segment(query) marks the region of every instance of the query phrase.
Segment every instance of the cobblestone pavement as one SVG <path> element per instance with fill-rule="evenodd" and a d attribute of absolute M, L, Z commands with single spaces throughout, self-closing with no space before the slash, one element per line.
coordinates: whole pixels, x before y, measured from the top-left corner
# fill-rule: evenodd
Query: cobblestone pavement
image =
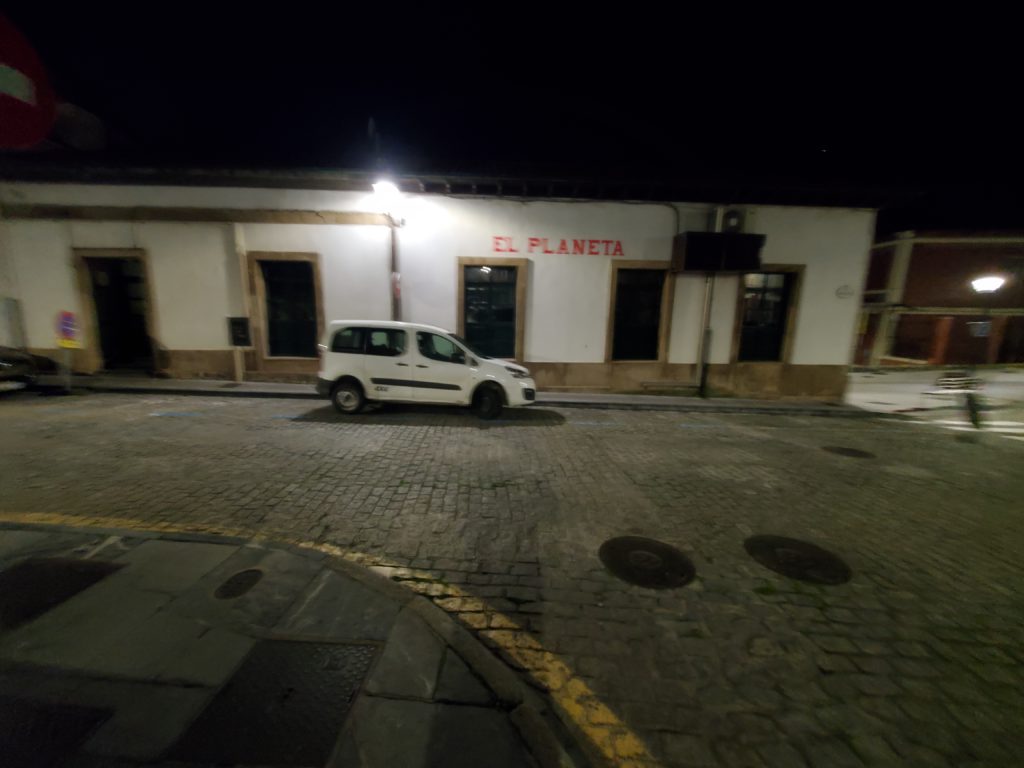
<path fill-rule="evenodd" d="M 397 408 L 345 419 L 315 402 L 163 396 L 99 395 L 51 399 L 22 394 L 0 399 L 0 517 L 54 514 L 77 519 L 128 520 L 139 526 L 215 527 L 332 545 L 432 597 L 549 693 L 592 756 L 622 763 L 703 766 L 1017 765 L 1024 742 L 1024 608 L 1021 547 L 1024 543 L 1024 443 L 880 419 L 541 409 L 513 412 L 497 422 L 481 422 L 461 411 Z M 656 591 L 627 586 L 607 573 L 596 556 L 601 542 L 615 535 L 645 535 L 672 543 L 692 557 L 698 579 L 680 590 Z M 742 542 L 755 533 L 806 539 L 840 554 L 854 571 L 849 584 L 821 588 L 779 577 L 748 558 Z M 828 445 L 870 451 L 876 458 L 852 458 L 821 450 Z"/>

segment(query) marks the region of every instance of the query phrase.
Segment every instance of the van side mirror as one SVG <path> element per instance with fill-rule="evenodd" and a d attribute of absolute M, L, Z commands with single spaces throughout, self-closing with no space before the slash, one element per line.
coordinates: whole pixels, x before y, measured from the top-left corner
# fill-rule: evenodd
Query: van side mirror
<path fill-rule="evenodd" d="M 462 350 L 458 349 L 453 353 L 452 358 L 453 362 L 460 364 L 466 364 L 466 355 Z"/>

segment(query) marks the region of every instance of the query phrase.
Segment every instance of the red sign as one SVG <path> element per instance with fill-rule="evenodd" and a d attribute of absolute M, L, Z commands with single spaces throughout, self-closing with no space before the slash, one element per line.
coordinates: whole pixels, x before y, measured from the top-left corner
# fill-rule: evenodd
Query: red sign
<path fill-rule="evenodd" d="M 4 16 L 0 14 L 0 147 L 11 148 L 26 148 L 35 145 L 47 136 L 55 118 L 55 99 L 49 85 L 41 62 L 29 43 L 21 34 Z"/>
<path fill-rule="evenodd" d="M 560 239 L 533 237 L 528 237 L 526 243 L 526 253 L 539 253 L 557 255 L 624 256 L 622 243 L 618 240 L 592 239 Z M 493 236 L 493 252 L 498 253 L 517 253 L 521 252 L 516 246 L 514 238 L 506 236 Z"/>

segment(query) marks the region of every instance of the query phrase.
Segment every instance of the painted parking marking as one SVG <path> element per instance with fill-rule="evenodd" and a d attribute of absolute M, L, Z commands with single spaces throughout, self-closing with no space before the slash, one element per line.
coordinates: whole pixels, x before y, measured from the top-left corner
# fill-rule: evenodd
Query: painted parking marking
<path fill-rule="evenodd" d="M 197 412 L 177 411 L 154 411 L 149 414 L 149 416 L 158 417 L 193 417 L 201 415 Z"/>

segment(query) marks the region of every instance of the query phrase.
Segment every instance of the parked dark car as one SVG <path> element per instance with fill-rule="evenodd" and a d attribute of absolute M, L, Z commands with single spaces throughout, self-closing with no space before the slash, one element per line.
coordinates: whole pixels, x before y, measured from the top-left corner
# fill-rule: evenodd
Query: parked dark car
<path fill-rule="evenodd" d="M 25 352 L 12 348 L 0 346 L 0 392 L 9 390 L 22 388 L 33 383 L 36 375 L 36 365 L 32 356 Z"/>

